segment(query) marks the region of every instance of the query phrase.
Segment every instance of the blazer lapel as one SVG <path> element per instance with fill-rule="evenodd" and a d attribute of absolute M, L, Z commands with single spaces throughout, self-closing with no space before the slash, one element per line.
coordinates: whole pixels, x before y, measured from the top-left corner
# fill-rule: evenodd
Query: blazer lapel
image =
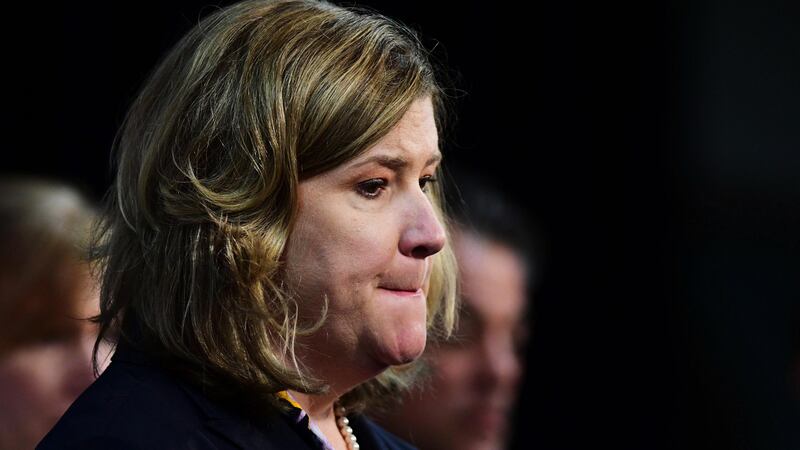
<path fill-rule="evenodd" d="M 267 410 L 261 418 L 251 418 L 237 413 L 229 408 L 225 407 L 213 402 L 192 386 L 181 385 L 187 393 L 204 413 L 206 417 L 205 426 L 213 440 L 222 448 L 256 449 L 273 450 L 300 449 L 313 449 L 294 430 L 284 415 L 279 412 Z"/>

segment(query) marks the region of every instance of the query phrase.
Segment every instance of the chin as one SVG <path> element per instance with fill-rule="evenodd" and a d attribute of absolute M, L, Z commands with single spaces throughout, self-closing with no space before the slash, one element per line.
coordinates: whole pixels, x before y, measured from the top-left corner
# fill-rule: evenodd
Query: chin
<path fill-rule="evenodd" d="M 414 361 L 420 357 L 425 349 L 426 341 L 426 334 L 424 325 L 421 327 L 413 327 L 422 329 L 402 330 L 396 335 L 392 342 L 388 342 L 378 350 L 378 361 L 385 366 L 394 366 L 408 364 Z"/>

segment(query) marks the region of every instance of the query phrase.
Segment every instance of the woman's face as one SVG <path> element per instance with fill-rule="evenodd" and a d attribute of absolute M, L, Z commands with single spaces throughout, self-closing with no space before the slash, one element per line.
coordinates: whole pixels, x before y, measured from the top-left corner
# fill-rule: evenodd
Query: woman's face
<path fill-rule="evenodd" d="M 372 377 L 389 366 L 411 362 L 423 352 L 426 338 L 426 296 L 433 255 L 445 246 L 445 232 L 437 217 L 428 192 L 441 157 L 431 101 L 425 97 L 415 102 L 392 130 L 365 153 L 334 169 L 300 183 L 298 216 L 285 253 L 287 280 L 291 289 L 298 297 L 302 318 L 318 319 L 326 298 L 329 306 L 326 322 L 318 332 L 301 339 L 296 352 L 315 377 L 331 383 L 330 377 Z"/>

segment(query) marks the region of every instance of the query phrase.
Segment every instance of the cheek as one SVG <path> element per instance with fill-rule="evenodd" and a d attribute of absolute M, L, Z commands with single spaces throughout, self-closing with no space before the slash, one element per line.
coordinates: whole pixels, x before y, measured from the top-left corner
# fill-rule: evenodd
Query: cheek
<path fill-rule="evenodd" d="M 393 245 L 387 229 L 357 220 L 343 221 L 325 221 L 318 218 L 317 227 L 307 223 L 297 229 L 290 241 L 292 250 L 287 260 L 287 270 L 296 283 L 303 285 L 316 285 L 318 290 L 351 291 L 376 277 L 390 265 L 397 246 Z"/>
<path fill-rule="evenodd" d="M 367 215 L 360 214 L 351 216 L 349 220 L 336 223 L 329 228 L 334 240 L 340 242 L 341 250 L 351 262 L 356 262 L 360 259 L 378 260 L 393 256 L 397 249 L 398 239 L 394 231 L 396 227 L 378 215 Z"/>
<path fill-rule="evenodd" d="M 328 255 L 333 267 L 337 270 L 347 273 L 359 273 L 375 275 L 382 272 L 386 266 L 390 263 L 394 253 L 388 239 L 383 236 L 376 230 L 362 227 L 355 231 L 339 236 L 340 243 L 334 254 Z"/>
<path fill-rule="evenodd" d="M 353 204 L 348 194 L 328 191 L 326 187 L 317 186 L 313 180 L 301 186 L 301 202 L 294 228 L 291 233 L 284 257 L 287 284 L 301 302 L 302 315 L 316 317 L 327 295 L 331 313 L 348 313 L 348 317 L 352 317 L 351 311 L 372 295 L 371 290 L 383 273 L 389 271 L 395 256 L 398 252 L 397 225 L 384 210 L 364 210 Z"/>

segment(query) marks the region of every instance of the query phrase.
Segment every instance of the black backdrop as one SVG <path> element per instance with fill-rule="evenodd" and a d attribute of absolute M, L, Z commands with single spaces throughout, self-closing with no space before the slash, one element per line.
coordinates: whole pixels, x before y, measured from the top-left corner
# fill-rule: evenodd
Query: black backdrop
<path fill-rule="evenodd" d="M 376 1 L 363 2 L 420 30 L 428 43 L 459 75 L 459 123 L 445 156 L 478 167 L 541 221 L 550 244 L 546 274 L 535 299 L 535 320 L 514 448 L 561 449 L 592 448 L 643 449 L 713 448 L 740 449 L 800 449 L 800 255 L 800 3 L 759 1 L 603 2 L 573 0 L 525 3 Z M 33 173 L 68 180 L 98 199 L 109 184 L 108 150 L 113 134 L 138 86 L 163 52 L 210 8 L 203 2 L 137 2 L 48 6 L 35 3 L 5 9 L 3 62 L 6 135 L 2 173 Z"/>

